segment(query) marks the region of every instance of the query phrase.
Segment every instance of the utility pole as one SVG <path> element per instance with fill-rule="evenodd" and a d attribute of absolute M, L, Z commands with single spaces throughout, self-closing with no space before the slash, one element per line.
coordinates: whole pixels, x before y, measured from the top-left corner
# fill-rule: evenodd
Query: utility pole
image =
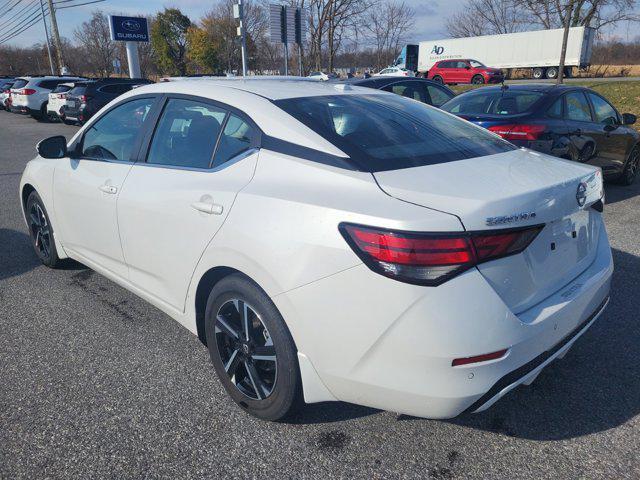
<path fill-rule="evenodd" d="M 48 0 L 49 9 L 51 21 L 52 36 L 56 52 L 56 58 L 58 66 L 59 72 L 62 75 L 65 68 L 63 57 L 62 47 L 58 29 L 54 6 L 53 5 L 53 0 Z"/>
<path fill-rule="evenodd" d="M 46 23 L 46 18 L 44 8 L 42 1 L 43 0 L 39 0 L 40 2 L 41 9 L 43 22 L 45 33 L 47 48 L 48 55 L 50 64 L 51 74 L 55 76 L 55 72 L 51 53 L 49 37 L 48 31 Z"/>
<path fill-rule="evenodd" d="M 574 0 L 568 0 L 566 7 L 564 26 L 562 49 L 561 48 L 560 62 L 558 74 L 556 83 L 559 85 L 563 83 L 563 82 L 566 54 L 570 25 L 573 12 L 573 6 Z"/>
<path fill-rule="evenodd" d="M 242 0 L 237 0 L 238 3 L 233 5 L 234 18 L 239 19 L 239 26 L 237 29 L 237 34 L 241 39 L 242 72 L 243 76 L 247 76 L 247 63 L 246 40 L 246 30 L 244 22 L 244 11 L 243 7 Z"/>

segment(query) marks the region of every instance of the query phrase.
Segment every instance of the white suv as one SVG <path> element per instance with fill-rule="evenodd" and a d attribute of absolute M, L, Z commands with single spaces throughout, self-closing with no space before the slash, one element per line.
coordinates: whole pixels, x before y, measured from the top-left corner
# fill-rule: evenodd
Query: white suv
<path fill-rule="evenodd" d="M 61 83 L 72 82 L 81 80 L 81 77 L 43 76 L 37 76 L 35 77 L 23 77 L 17 78 L 11 90 L 11 111 L 17 113 L 28 114 L 39 120 L 44 120 L 49 118 L 47 110 L 47 106 L 49 99 L 49 93 Z"/>
<path fill-rule="evenodd" d="M 66 98 L 69 91 L 74 87 L 75 83 L 73 82 L 67 82 L 65 83 L 61 83 L 52 90 L 48 96 L 47 113 L 50 119 L 61 119 L 62 108 L 66 105 L 67 102 Z"/>

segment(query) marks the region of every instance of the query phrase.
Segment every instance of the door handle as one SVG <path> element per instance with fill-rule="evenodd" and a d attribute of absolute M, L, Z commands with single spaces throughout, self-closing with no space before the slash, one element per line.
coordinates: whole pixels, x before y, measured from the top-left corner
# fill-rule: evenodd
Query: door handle
<path fill-rule="evenodd" d="M 98 187 L 102 192 L 109 194 L 116 194 L 118 190 L 116 186 L 104 184 Z"/>
<path fill-rule="evenodd" d="M 204 202 L 201 201 L 190 204 L 195 210 L 208 214 L 222 215 L 223 211 L 223 206 L 210 202 Z"/>

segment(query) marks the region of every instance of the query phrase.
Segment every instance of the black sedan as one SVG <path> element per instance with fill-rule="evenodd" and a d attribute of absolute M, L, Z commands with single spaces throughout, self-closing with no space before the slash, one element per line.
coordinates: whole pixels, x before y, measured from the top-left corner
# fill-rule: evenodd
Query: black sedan
<path fill-rule="evenodd" d="M 636 122 L 636 116 L 628 113 L 620 114 L 604 97 L 590 89 L 578 86 L 538 85 L 520 85 L 485 87 L 464 93 L 454 98 L 440 108 L 484 127 L 517 145 L 563 158 L 586 163 L 601 167 L 606 178 L 628 185 L 634 181 L 638 171 L 640 156 L 640 133 L 630 126 Z"/>
<path fill-rule="evenodd" d="M 373 77 L 365 79 L 351 79 L 346 81 L 351 85 L 359 86 L 383 90 L 414 99 L 433 106 L 439 107 L 454 97 L 455 93 L 447 87 L 430 80 L 422 78 L 410 77 Z"/>

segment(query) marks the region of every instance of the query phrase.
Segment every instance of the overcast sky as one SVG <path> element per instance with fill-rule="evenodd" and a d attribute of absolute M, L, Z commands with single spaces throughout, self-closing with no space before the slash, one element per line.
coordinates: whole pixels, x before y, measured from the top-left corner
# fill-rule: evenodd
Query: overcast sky
<path fill-rule="evenodd" d="M 106 13 L 145 14 L 153 13 L 165 7 L 177 6 L 193 20 L 197 20 L 215 4 L 215 0 L 107 0 L 101 3 L 58 10 L 57 17 L 61 35 L 73 40 L 73 32 L 76 27 L 90 17 L 92 11 L 99 9 Z M 460 10 L 464 4 L 464 0 L 404 0 L 416 10 L 416 25 L 412 35 L 414 41 L 447 37 L 443 21 L 450 15 Z M 16 37 L 9 43 L 15 45 L 29 45 L 40 42 L 44 42 L 44 30 L 41 22 L 32 27 L 27 31 Z M 628 37 L 632 38 L 638 33 L 622 24 L 614 33 L 624 38 Z"/>

